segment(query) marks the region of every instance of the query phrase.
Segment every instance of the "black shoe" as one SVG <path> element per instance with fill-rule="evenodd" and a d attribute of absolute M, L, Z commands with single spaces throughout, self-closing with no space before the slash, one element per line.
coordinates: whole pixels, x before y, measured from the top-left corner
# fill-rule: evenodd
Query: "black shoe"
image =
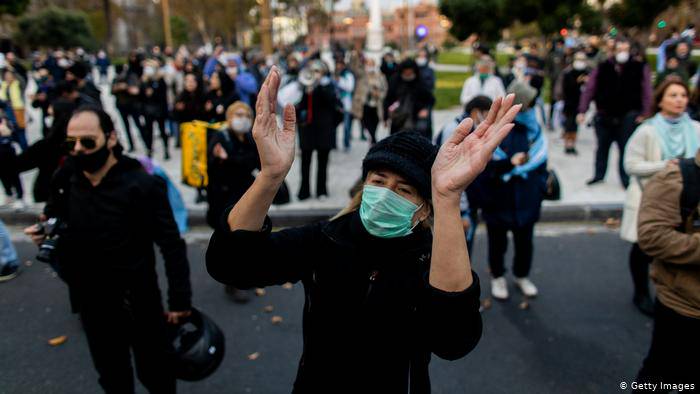
<path fill-rule="evenodd" d="M 578 155 L 577 149 L 573 147 L 569 147 L 565 149 L 565 154 L 572 155 Z"/>
<path fill-rule="evenodd" d="M 251 298 L 249 292 L 246 290 L 242 290 L 226 284 L 225 289 L 226 293 L 228 294 L 235 303 L 244 304 L 249 302 Z"/>
<path fill-rule="evenodd" d="M 311 197 L 310 193 L 308 192 L 303 192 L 305 193 L 299 192 L 297 196 L 298 200 L 301 201 L 305 200 Z"/>
<path fill-rule="evenodd" d="M 602 178 L 594 178 L 586 182 L 587 185 L 593 185 L 604 181 L 604 179 Z"/>
<path fill-rule="evenodd" d="M 5 265 L 1 271 L 0 272 L 0 283 L 8 281 L 14 279 L 18 274 L 19 270 L 19 266 L 13 266 Z"/>
<path fill-rule="evenodd" d="M 654 303 L 648 295 L 641 296 L 635 295 L 633 299 L 634 304 L 640 312 L 650 317 L 654 317 Z"/>
<path fill-rule="evenodd" d="M 168 151 L 165 151 L 164 156 L 164 161 L 166 161 L 170 160 L 171 157 Z"/>

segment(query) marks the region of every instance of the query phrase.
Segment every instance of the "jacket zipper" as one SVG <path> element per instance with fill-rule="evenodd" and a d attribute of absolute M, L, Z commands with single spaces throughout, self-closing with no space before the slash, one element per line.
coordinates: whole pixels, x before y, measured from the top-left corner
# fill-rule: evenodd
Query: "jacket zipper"
<path fill-rule="evenodd" d="M 367 302 L 373 287 L 374 283 L 375 282 L 379 272 L 376 270 L 374 270 L 370 272 L 369 278 L 369 282 L 365 298 L 365 302 Z"/>

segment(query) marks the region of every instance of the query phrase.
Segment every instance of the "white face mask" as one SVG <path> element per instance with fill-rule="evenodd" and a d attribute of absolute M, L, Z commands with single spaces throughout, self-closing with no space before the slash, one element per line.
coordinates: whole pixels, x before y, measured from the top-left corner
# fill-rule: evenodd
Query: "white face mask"
<path fill-rule="evenodd" d="M 586 67 L 586 62 L 582 60 L 575 60 L 573 63 L 573 68 L 576 70 L 584 70 Z"/>
<path fill-rule="evenodd" d="M 240 134 L 244 134 L 251 130 L 252 123 L 250 119 L 246 117 L 234 117 L 230 123 L 231 128 L 235 133 Z"/>
<path fill-rule="evenodd" d="M 151 76 L 155 75 L 156 71 L 154 67 L 150 66 L 146 66 L 143 70 L 143 75 L 147 77 L 151 77 Z"/>
<path fill-rule="evenodd" d="M 420 57 L 416 59 L 416 64 L 421 67 L 427 65 L 428 61 L 427 58 Z"/>
<path fill-rule="evenodd" d="M 615 58 L 618 63 L 622 64 L 626 63 L 629 59 L 629 52 L 620 52 L 616 54 Z"/>

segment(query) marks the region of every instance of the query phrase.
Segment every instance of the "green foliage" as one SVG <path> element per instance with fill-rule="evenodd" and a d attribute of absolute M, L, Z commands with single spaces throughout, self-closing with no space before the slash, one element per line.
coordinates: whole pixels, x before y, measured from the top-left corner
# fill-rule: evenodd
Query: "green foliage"
<path fill-rule="evenodd" d="M 182 17 L 175 15 L 177 16 L 171 16 L 171 28 L 173 43 L 176 47 L 190 42 L 189 35 L 190 28 L 188 23 L 186 19 Z"/>
<path fill-rule="evenodd" d="M 91 50 L 96 47 L 96 42 L 86 14 L 80 11 L 74 11 L 53 7 L 48 7 L 37 13 L 21 17 L 18 22 L 18 31 L 16 35 L 17 41 L 34 48 L 45 47 L 75 47 L 80 46 Z"/>
<path fill-rule="evenodd" d="M 439 2 L 440 12 L 453 21 L 450 33 L 458 39 L 463 40 L 467 38 L 473 33 L 477 33 L 487 40 L 496 40 L 500 37 L 500 33 L 502 29 L 510 25 L 513 21 L 512 15 L 507 9 L 508 0 L 442 0 Z"/>
<path fill-rule="evenodd" d="M 440 0 L 440 11 L 453 21 L 453 25 L 450 32 L 461 41 L 474 33 L 479 34 L 484 40 L 489 41 L 497 40 L 500 36 L 502 30 L 509 27 L 517 21 L 525 25 L 535 21 L 541 33 L 549 35 L 556 33 L 563 27 L 570 26 L 577 15 L 583 18 L 589 18 L 586 22 L 586 29 L 599 28 L 602 20 L 585 0 Z"/>
<path fill-rule="evenodd" d="M 12 15 L 17 16 L 24 13 L 30 3 L 30 0 L 2 0 L 0 3 L 0 15 L 8 14 Z"/>
<path fill-rule="evenodd" d="M 645 28 L 652 24 L 657 16 L 668 8 L 679 4 L 681 0 L 623 0 L 610 7 L 609 15 L 612 22 L 622 27 L 638 27 Z"/>

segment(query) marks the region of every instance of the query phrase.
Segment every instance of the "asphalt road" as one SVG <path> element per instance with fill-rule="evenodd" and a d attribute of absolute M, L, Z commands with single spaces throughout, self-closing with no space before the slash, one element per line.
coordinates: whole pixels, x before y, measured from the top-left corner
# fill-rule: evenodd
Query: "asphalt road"
<path fill-rule="evenodd" d="M 432 358 L 431 373 L 434 393 L 618 393 L 621 381 L 632 382 L 648 348 L 651 332 L 651 320 L 636 312 L 631 303 L 631 282 L 627 268 L 628 245 L 619 239 L 617 233 L 597 226 L 541 227 L 537 236 L 534 268 L 531 276 L 542 294 L 522 310 L 522 298 L 511 285 L 511 298 L 507 303 L 495 302 L 483 311 L 484 334 L 477 348 L 463 359 L 453 362 Z M 70 314 L 66 288 L 43 263 L 26 264 L 18 279 L 0 285 L 0 394 L 65 393 L 75 394 L 100 392 L 87 347 L 77 316 Z M 220 369 L 207 380 L 196 383 L 178 383 L 180 393 L 290 393 L 301 348 L 301 310 L 304 296 L 301 286 L 268 288 L 266 294 L 243 306 L 230 303 L 221 286 L 206 275 L 203 258 L 207 243 L 206 236 L 190 238 L 189 249 L 195 305 L 212 316 L 225 331 L 227 340 L 226 357 Z M 473 260 L 482 281 L 482 302 L 489 294 L 485 236 L 479 233 Z M 32 260 L 35 253 L 34 245 L 18 241 L 17 246 L 23 261 Z M 68 340 L 63 345 L 52 347 L 46 341 L 60 335 L 68 335 Z M 270 320 L 275 315 L 284 318 L 281 324 L 273 325 Z M 269 304 L 275 308 L 271 314 L 263 310 Z M 260 355 L 255 361 L 247 357 L 256 352 Z"/>

